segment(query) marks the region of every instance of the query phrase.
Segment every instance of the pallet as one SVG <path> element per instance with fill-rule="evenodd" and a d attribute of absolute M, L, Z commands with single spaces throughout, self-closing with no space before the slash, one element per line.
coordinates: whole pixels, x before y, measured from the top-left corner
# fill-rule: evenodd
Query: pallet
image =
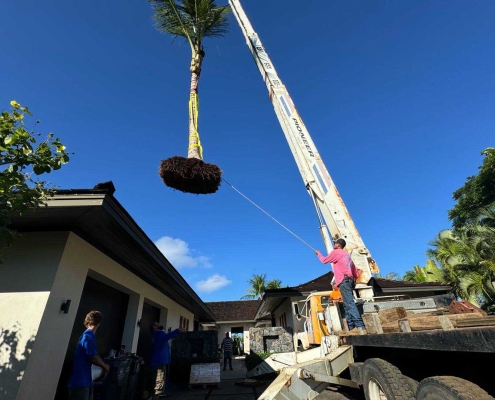
<path fill-rule="evenodd" d="M 203 383 L 189 384 L 188 386 L 189 390 L 196 389 L 220 389 L 221 387 L 221 383 L 219 382 L 217 383 Z"/>
<path fill-rule="evenodd" d="M 382 316 L 382 311 L 376 313 L 364 314 L 363 318 L 368 334 L 406 333 L 418 331 L 441 330 L 448 331 L 460 328 L 487 326 L 495 326 L 495 317 L 488 316 L 484 316 L 480 313 L 448 314 L 443 314 L 435 312 L 403 316 L 403 308 L 399 307 L 395 309 L 386 310 L 387 314 Z"/>

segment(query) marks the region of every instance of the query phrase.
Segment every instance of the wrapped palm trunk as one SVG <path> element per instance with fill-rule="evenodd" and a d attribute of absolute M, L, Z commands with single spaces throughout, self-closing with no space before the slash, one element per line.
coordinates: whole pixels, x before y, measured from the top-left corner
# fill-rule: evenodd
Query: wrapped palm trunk
<path fill-rule="evenodd" d="M 186 193 L 203 194 L 211 194 L 216 192 L 220 186 L 222 173 L 220 168 L 216 165 L 203 162 L 203 152 L 199 135 L 198 124 L 198 111 L 199 107 L 198 90 L 198 86 L 201 70 L 202 61 L 204 56 L 204 51 L 198 47 L 195 47 L 191 63 L 191 81 L 189 105 L 189 138 L 188 157 L 174 156 L 161 162 L 159 173 L 164 183 L 168 186 Z"/>

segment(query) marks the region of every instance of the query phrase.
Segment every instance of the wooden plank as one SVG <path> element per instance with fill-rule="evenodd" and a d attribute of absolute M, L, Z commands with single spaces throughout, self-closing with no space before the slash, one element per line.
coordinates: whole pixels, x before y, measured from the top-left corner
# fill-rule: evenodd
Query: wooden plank
<path fill-rule="evenodd" d="M 384 333 L 393 333 L 400 332 L 400 330 L 399 321 L 393 321 L 393 322 L 382 325 L 383 334 Z"/>
<path fill-rule="evenodd" d="M 495 325 L 495 316 L 486 316 L 488 317 L 480 318 L 473 318 L 460 320 L 456 321 L 456 323 L 457 327 L 461 327 L 482 326 L 486 326 Z"/>
<path fill-rule="evenodd" d="M 423 350 L 473 352 L 495 354 L 495 327 L 481 327 L 479 328 L 471 328 L 457 329 L 449 331 L 438 330 L 432 331 L 420 331 L 408 333 L 386 333 L 379 335 L 363 335 L 349 336 L 343 339 L 344 343 L 355 346 L 393 348 L 414 349 Z"/>
<path fill-rule="evenodd" d="M 407 313 L 404 307 L 397 307 L 393 308 L 384 310 L 380 310 L 378 313 L 380 319 L 381 325 L 386 324 L 392 322 L 397 321 L 400 319 L 407 317 Z"/>
<path fill-rule="evenodd" d="M 372 316 L 373 322 L 375 329 L 376 333 L 381 334 L 384 332 L 382 328 L 381 320 L 380 319 L 378 314 L 373 313 Z"/>
<path fill-rule="evenodd" d="M 368 334 L 376 334 L 378 333 L 375 326 L 373 318 L 373 315 L 377 315 L 374 313 L 365 313 L 362 315 L 362 319 L 364 323 Z"/>
<path fill-rule="evenodd" d="M 342 320 L 343 330 L 344 334 L 348 334 L 349 332 L 348 326 L 346 318 L 342 318 Z"/>
<path fill-rule="evenodd" d="M 442 323 L 440 321 L 440 316 L 433 316 L 409 316 L 404 320 L 408 320 L 412 331 L 432 330 L 439 329 L 443 329 Z M 480 316 L 480 314 L 472 313 L 474 314 L 466 314 L 444 315 L 452 324 L 455 327 L 458 321 L 463 320 L 470 320 L 476 318 Z"/>
<path fill-rule="evenodd" d="M 445 331 L 453 330 L 454 328 L 454 326 L 448 317 L 449 316 L 439 316 L 439 321 L 442 328 Z"/>
<path fill-rule="evenodd" d="M 408 320 L 403 320 L 399 321 L 399 326 L 401 331 L 404 332 L 411 332 L 411 328 Z"/>

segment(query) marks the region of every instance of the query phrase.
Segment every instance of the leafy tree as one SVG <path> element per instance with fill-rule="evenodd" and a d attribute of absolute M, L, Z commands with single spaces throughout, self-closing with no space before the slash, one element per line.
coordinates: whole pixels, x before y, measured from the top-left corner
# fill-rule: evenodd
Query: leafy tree
<path fill-rule="evenodd" d="M 426 264 L 423 268 L 418 265 L 414 266 L 412 270 L 406 272 L 403 278 L 404 281 L 415 282 L 441 282 L 443 278 L 441 271 L 437 266 L 434 261 L 430 259 L 431 260 L 427 260 Z"/>
<path fill-rule="evenodd" d="M 488 208 L 495 203 L 495 148 L 487 148 L 481 154 L 485 156 L 483 163 L 479 168 L 478 174 L 473 176 L 468 177 L 466 183 L 459 189 L 453 193 L 453 198 L 458 203 L 448 212 L 449 216 L 453 223 L 453 227 L 457 229 L 461 227 L 479 214 L 482 209 Z"/>
<path fill-rule="evenodd" d="M 281 288 L 282 282 L 281 280 L 275 279 L 271 281 L 266 285 L 266 289 L 277 289 Z"/>
<path fill-rule="evenodd" d="M 495 290 L 493 286 L 495 279 L 495 228 L 492 224 L 495 219 L 495 207 L 491 208 L 480 213 L 477 217 L 472 217 L 470 222 L 458 229 L 442 231 L 430 244 L 433 248 L 427 251 L 427 255 L 435 259 L 443 266 L 441 270 L 443 281 L 454 287 L 456 294 L 460 297 L 465 298 L 474 304 L 480 305 L 486 309 L 495 303 Z"/>
<path fill-rule="evenodd" d="M 266 289 L 276 289 L 280 288 L 282 284 L 282 280 L 274 279 L 267 283 L 266 274 L 255 274 L 248 280 L 248 284 L 251 286 L 246 290 L 247 294 L 241 298 L 244 299 L 255 299 L 257 298 L 262 299 L 264 293 Z"/>
<path fill-rule="evenodd" d="M 57 170 L 69 161 L 69 156 L 64 145 L 50 133 L 45 140 L 37 144 L 36 137 L 41 135 L 34 133 L 34 128 L 29 132 L 24 122 L 26 115 L 32 115 L 28 108 L 22 106 L 15 101 L 11 101 L 12 111 L 2 111 L 0 118 L 0 164 L 4 169 L 0 171 L 0 248 L 10 245 L 17 233 L 8 228 L 9 222 L 9 215 L 17 213 L 23 215 L 26 211 L 36 209 L 43 205 L 48 197 L 53 196 L 54 188 L 49 188 L 49 182 L 34 177 L 48 173 L 53 170 Z M 36 121 L 35 126 L 40 122 Z"/>
<path fill-rule="evenodd" d="M 248 284 L 251 286 L 246 290 L 247 294 L 241 298 L 244 299 L 255 299 L 257 298 L 262 299 L 264 292 L 266 288 L 266 274 L 259 275 L 255 274 L 248 280 Z"/>
<path fill-rule="evenodd" d="M 411 270 L 406 271 L 402 279 L 403 281 L 410 282 L 422 282 L 421 279 L 422 275 L 419 275 L 417 274 L 415 269 Z M 417 266 L 413 267 L 416 268 L 416 267 Z"/>

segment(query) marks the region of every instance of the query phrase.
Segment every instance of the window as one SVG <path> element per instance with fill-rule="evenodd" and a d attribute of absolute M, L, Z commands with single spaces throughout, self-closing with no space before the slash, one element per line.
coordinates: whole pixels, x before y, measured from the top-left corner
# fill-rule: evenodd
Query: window
<path fill-rule="evenodd" d="M 284 313 L 280 315 L 279 320 L 279 326 L 281 327 L 285 327 L 283 328 L 287 327 L 287 324 L 286 313 Z"/>
<path fill-rule="evenodd" d="M 186 331 L 189 331 L 189 319 L 186 318 L 182 316 L 180 316 L 180 318 L 179 327 Z"/>

